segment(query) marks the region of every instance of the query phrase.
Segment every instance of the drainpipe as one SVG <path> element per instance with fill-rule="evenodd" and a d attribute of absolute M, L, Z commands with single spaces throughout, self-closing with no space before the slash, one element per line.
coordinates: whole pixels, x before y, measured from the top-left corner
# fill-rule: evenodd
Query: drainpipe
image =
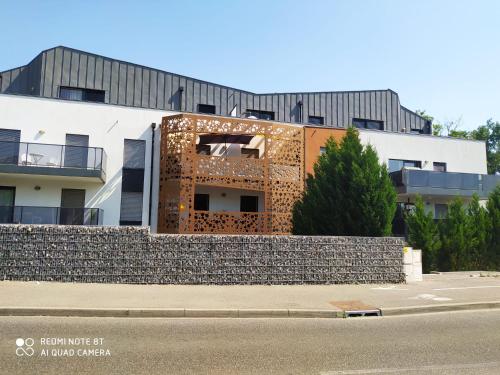
<path fill-rule="evenodd" d="M 151 140 L 151 150 L 150 171 L 150 177 L 149 198 L 149 212 L 148 225 L 151 226 L 152 204 L 152 197 L 153 183 L 154 157 L 154 153 L 155 147 L 154 149 L 155 139 L 155 133 L 156 123 L 152 123 L 151 126 L 152 133 Z"/>
<path fill-rule="evenodd" d="M 182 111 L 182 101 L 184 88 L 185 87 L 181 86 L 179 88 L 179 103 L 180 107 L 179 110 Z"/>
<path fill-rule="evenodd" d="M 301 123 L 303 122 L 302 115 L 303 111 L 302 110 L 303 103 L 301 100 L 297 102 L 297 103 L 299 110 L 299 122 Z"/>

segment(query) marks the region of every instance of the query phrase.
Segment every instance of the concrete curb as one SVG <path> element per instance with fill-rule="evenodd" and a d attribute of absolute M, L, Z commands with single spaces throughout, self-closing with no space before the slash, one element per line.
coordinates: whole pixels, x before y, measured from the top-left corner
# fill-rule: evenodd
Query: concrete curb
<path fill-rule="evenodd" d="M 35 307 L 0 307 L 0 316 L 43 316 L 66 317 L 107 317 L 148 318 L 345 318 L 345 312 L 340 310 L 314 309 L 193 309 L 171 308 L 162 309 L 118 308 L 65 308 Z M 500 309 L 500 301 L 487 302 L 463 303 L 404 307 L 380 308 L 383 316 L 396 316 L 428 313 L 488 309 Z"/>
<path fill-rule="evenodd" d="M 180 308 L 152 309 L 114 308 L 57 308 L 17 307 L 0 307 L 0 316 L 43 316 L 66 317 L 118 317 L 141 318 L 344 318 L 344 312 L 339 310 L 274 309 L 184 309 Z"/>
<path fill-rule="evenodd" d="M 491 301 L 489 302 L 459 303 L 451 304 L 427 305 L 404 307 L 384 308 L 380 308 L 383 316 L 390 316 L 409 315 L 416 314 L 440 312 L 463 311 L 469 310 L 492 309 L 500 309 L 500 301 Z"/>

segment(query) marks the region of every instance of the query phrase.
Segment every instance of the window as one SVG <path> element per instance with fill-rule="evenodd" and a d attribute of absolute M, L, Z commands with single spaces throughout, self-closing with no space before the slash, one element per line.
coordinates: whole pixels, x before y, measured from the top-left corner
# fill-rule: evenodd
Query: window
<path fill-rule="evenodd" d="M 0 164 L 18 164 L 19 160 L 20 152 L 20 141 L 21 131 L 12 129 L 0 129 Z M 27 156 L 26 152 L 22 152 L 21 159 L 25 161 Z"/>
<path fill-rule="evenodd" d="M 194 199 L 194 210 L 207 211 L 209 211 L 209 194 L 195 194 Z"/>
<path fill-rule="evenodd" d="M 324 118 L 319 116 L 309 116 L 308 120 L 309 124 L 318 125 L 323 125 L 324 123 Z"/>
<path fill-rule="evenodd" d="M 437 219 L 441 219 L 445 218 L 448 210 L 448 206 L 445 204 L 435 204 L 434 207 L 434 218 Z"/>
<path fill-rule="evenodd" d="M 88 161 L 89 151 L 88 147 L 89 141 L 89 135 L 70 134 L 66 134 L 66 141 L 64 149 L 64 167 L 81 168 L 88 168 Z"/>
<path fill-rule="evenodd" d="M 320 155 L 322 155 L 326 153 L 326 147 L 320 147 Z"/>
<path fill-rule="evenodd" d="M 211 155 L 211 146 L 206 144 L 197 144 L 196 146 L 196 150 L 197 154 L 202 155 Z"/>
<path fill-rule="evenodd" d="M 402 168 L 407 167 L 421 168 L 421 161 L 411 160 L 390 159 L 389 160 L 389 166 L 388 164 L 389 173 L 401 170 Z"/>
<path fill-rule="evenodd" d="M 274 120 L 274 112 L 267 111 L 253 110 L 247 110 L 246 115 L 247 113 L 247 117 L 254 117 L 258 119 L 267 120 Z"/>
<path fill-rule="evenodd" d="M 199 113 L 210 114 L 215 114 L 216 112 L 216 108 L 214 105 L 202 104 L 198 104 L 198 111 Z"/>
<path fill-rule="evenodd" d="M 259 159 L 259 149 L 247 148 L 243 148 L 242 147 L 241 152 L 242 157 L 247 158 Z"/>
<path fill-rule="evenodd" d="M 447 171 L 447 167 L 446 163 L 442 162 L 434 162 L 433 165 L 433 169 L 434 171 L 445 172 Z"/>
<path fill-rule="evenodd" d="M 352 123 L 353 126 L 357 128 L 363 129 L 382 130 L 384 129 L 384 122 L 382 121 L 366 119 L 359 119 L 353 118 Z"/>
<path fill-rule="evenodd" d="M 258 196 L 241 196 L 240 199 L 240 212 L 258 212 Z"/>
<path fill-rule="evenodd" d="M 64 99 L 81 101 L 98 102 L 105 103 L 105 90 L 97 90 L 80 88 L 68 87 L 60 87 L 59 94 L 59 98 Z"/>
<path fill-rule="evenodd" d="M 16 187 L 0 186 L 0 223 L 7 223 L 9 224 L 14 222 L 14 211 L 15 197 Z"/>
<path fill-rule="evenodd" d="M 122 175 L 122 189 L 120 215 L 120 225 L 142 225 L 143 197 L 145 169 L 145 152 L 146 142 L 142 140 L 124 139 L 124 146 L 123 162 Z"/>

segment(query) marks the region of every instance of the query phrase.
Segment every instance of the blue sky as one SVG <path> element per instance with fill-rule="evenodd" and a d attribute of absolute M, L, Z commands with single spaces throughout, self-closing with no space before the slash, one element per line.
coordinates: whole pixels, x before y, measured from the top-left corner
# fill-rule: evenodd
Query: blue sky
<path fill-rule="evenodd" d="M 411 109 L 424 109 L 439 121 L 452 120 L 462 117 L 463 128 L 474 128 L 491 117 L 500 121 L 500 1 L 422 0 L 349 0 L 271 0 L 95 1 L 48 1 L 2 1 L 0 71 L 24 64 L 42 50 L 58 45 L 63 45 L 255 92 L 333 91 L 391 88 L 400 94 L 401 103 Z"/>

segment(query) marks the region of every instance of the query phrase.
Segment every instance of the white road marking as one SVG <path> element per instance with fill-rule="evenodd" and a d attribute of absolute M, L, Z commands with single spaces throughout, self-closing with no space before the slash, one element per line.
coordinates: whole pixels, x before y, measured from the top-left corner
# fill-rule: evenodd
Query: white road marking
<path fill-rule="evenodd" d="M 500 288 L 500 285 L 497 285 L 493 286 L 482 286 L 464 287 L 457 287 L 443 288 L 439 288 L 431 289 L 435 291 L 452 290 L 458 290 L 469 289 L 473 289 L 492 288 Z"/>
<path fill-rule="evenodd" d="M 449 301 L 453 300 L 451 298 L 443 297 L 439 297 L 435 295 L 431 294 L 420 294 L 414 297 L 409 297 L 409 299 L 420 299 L 424 300 L 441 301 Z"/>
<path fill-rule="evenodd" d="M 491 362 L 487 363 L 463 364 L 437 365 L 432 365 L 415 367 L 403 368 L 390 368 L 368 369 L 352 370 L 330 371 L 319 373 L 322 375 L 352 375 L 375 374 L 385 374 L 394 373 L 399 374 L 403 372 L 423 371 L 442 370 L 455 370 L 468 369 L 489 368 L 498 367 L 500 364 L 499 362 Z"/>

